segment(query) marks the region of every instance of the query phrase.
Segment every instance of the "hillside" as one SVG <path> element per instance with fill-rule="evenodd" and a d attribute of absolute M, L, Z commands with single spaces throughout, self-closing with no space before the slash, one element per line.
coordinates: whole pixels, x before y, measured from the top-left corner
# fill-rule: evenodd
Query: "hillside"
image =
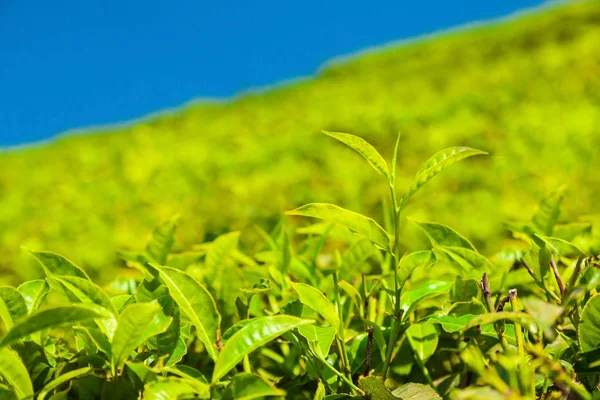
<path fill-rule="evenodd" d="M 283 211 L 309 201 L 334 202 L 350 209 L 380 215 L 379 177 L 349 150 L 318 132 L 322 129 L 344 131 L 363 136 L 389 157 L 398 131 L 403 132 L 398 178 L 406 185 L 425 157 L 446 146 L 462 145 L 484 149 L 492 155 L 451 167 L 443 181 L 435 181 L 418 195 L 405 214 L 446 223 L 468 236 L 483 253 L 493 254 L 509 236 L 498 236 L 504 221 L 517 218 L 523 211 L 529 215 L 540 198 L 558 185 L 569 184 L 564 213 L 572 215 L 598 213 L 600 122 L 600 1 L 565 5 L 507 22 L 419 40 L 414 43 L 388 48 L 324 67 L 316 77 L 262 93 L 249 93 L 224 103 L 197 103 L 133 126 L 100 133 L 62 137 L 49 144 L 0 153 L 0 272 L 3 280 L 31 277 L 40 273 L 20 251 L 20 246 L 61 252 L 102 278 L 112 275 L 119 262 L 115 254 L 121 248 L 141 248 L 153 226 L 179 212 L 182 218 L 176 245 L 184 248 L 227 230 L 243 229 L 242 242 L 252 243 L 255 222 L 266 228 L 278 223 Z M 423 241 L 420 235 L 409 236 L 408 248 L 418 248 Z"/>

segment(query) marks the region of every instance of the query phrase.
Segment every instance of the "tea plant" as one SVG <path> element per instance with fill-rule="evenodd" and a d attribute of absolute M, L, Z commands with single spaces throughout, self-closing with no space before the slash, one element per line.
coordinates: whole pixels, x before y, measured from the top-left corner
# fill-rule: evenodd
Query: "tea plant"
<path fill-rule="evenodd" d="M 306 216 L 323 221 L 293 229 L 284 219 L 272 233 L 256 228 L 265 245 L 253 249 L 240 245 L 240 232 L 228 233 L 179 253 L 172 252 L 178 219 L 173 218 L 154 230 L 144 251 L 118 254 L 135 275 L 130 279 L 119 278 L 103 288 L 91 281 L 84 270 L 55 253 L 26 250 L 38 261 L 47 277 L 14 287 L 0 287 L 0 317 L 3 323 L 0 339 L 0 398 L 14 399 L 139 399 L 198 398 L 247 399 L 274 397 L 328 399 L 357 398 L 384 399 L 461 399 L 598 398 L 600 371 L 600 266 L 597 256 L 600 245 L 599 233 L 585 220 L 559 225 L 563 188 L 545 198 L 529 223 L 507 223 L 515 244 L 489 259 L 480 254 L 470 241 L 446 225 L 403 218 L 413 194 L 451 164 L 485 152 L 465 147 L 447 148 L 427 160 L 403 194 L 397 192 L 396 169 L 400 138 L 395 143 L 391 168 L 373 146 L 358 137 L 343 133 L 325 132 L 359 153 L 381 176 L 381 183 L 390 189 L 382 223 L 332 204 L 310 203 L 286 214 L 304 223 Z M 431 242 L 430 250 L 407 251 L 399 227 L 406 222 L 418 226 Z"/>

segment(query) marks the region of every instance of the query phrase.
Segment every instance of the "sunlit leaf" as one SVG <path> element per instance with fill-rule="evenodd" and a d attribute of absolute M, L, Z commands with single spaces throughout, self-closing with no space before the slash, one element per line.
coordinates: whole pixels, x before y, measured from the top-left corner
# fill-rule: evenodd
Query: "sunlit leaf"
<path fill-rule="evenodd" d="M 332 344 L 336 334 L 336 329 L 333 327 L 322 327 L 314 325 L 303 325 L 298 327 L 298 333 L 308 340 L 311 347 L 320 358 L 324 358 L 328 356 Z"/>
<path fill-rule="evenodd" d="M 244 373 L 235 375 L 226 389 L 222 399 L 225 400 L 249 400 L 266 397 L 277 396 L 285 396 L 286 392 L 276 387 L 259 376 L 249 373 Z"/>
<path fill-rule="evenodd" d="M 54 275 L 63 275 L 81 277 L 79 278 L 90 279 L 83 270 L 64 257 L 55 253 L 49 252 L 39 252 L 27 250 L 39 263 L 47 276 Z"/>
<path fill-rule="evenodd" d="M 40 310 L 23 319 L 17 324 L 4 336 L 0 342 L 0 347 L 4 347 L 13 343 L 24 337 L 42 330 L 56 327 L 67 324 L 72 325 L 77 322 L 88 321 L 110 317 L 110 313 L 104 309 L 95 305 L 71 304 Z"/>
<path fill-rule="evenodd" d="M 311 324 L 315 321 L 305 320 L 295 317 L 284 315 L 256 318 L 244 326 L 229 339 L 222 350 L 217 360 L 213 371 L 212 382 L 217 382 L 223 377 L 248 354 L 281 335 L 290 330 L 306 324 Z"/>
<path fill-rule="evenodd" d="M 189 319 L 196 328 L 196 333 L 198 337 L 206 347 L 208 353 L 213 360 L 217 359 L 218 355 L 217 342 L 220 332 L 221 315 L 218 311 L 214 300 L 206 288 L 187 273 L 170 267 L 157 267 L 161 277 L 167 286 L 170 294 L 179 307 L 180 311 Z"/>
<path fill-rule="evenodd" d="M 318 203 L 311 203 L 300 207 L 294 210 L 286 212 L 287 215 L 296 215 L 317 218 L 333 222 L 345 226 L 351 230 L 366 237 L 376 244 L 386 250 L 390 251 L 390 238 L 382 227 L 372 219 L 365 216 L 342 208 L 332 204 Z"/>
<path fill-rule="evenodd" d="M 161 265 L 166 264 L 168 254 L 169 254 L 174 243 L 174 236 L 179 218 L 178 216 L 175 216 L 154 229 L 148 242 L 146 248 L 146 253 L 150 261 L 152 261 Z"/>
<path fill-rule="evenodd" d="M 37 310 L 46 297 L 50 289 L 50 288 L 45 280 L 34 280 L 25 282 L 18 287 L 19 291 L 23 297 L 27 306 L 29 313 L 37 311 Z"/>
<path fill-rule="evenodd" d="M 19 319 L 27 315 L 28 315 L 27 305 L 22 295 L 17 289 L 10 287 L 0 287 L 0 318 L 4 323 L 7 330 L 10 330 Z"/>
<path fill-rule="evenodd" d="M 419 170 L 416 175 L 407 192 L 403 197 L 403 201 L 407 200 L 424 185 L 449 166 L 465 158 L 477 155 L 484 155 L 489 154 L 483 151 L 466 147 L 452 147 L 440 151 L 432 156 Z"/>
<path fill-rule="evenodd" d="M 408 339 L 413 350 L 422 361 L 427 361 L 435 352 L 438 344 L 439 334 L 435 325 L 424 323 L 418 323 L 414 324 L 411 324 L 406 333 Z"/>
<path fill-rule="evenodd" d="M 594 350 L 600 348 L 600 294 L 597 294 L 588 300 L 583 310 L 578 330 L 578 336 L 582 352 L 589 352 Z"/>
<path fill-rule="evenodd" d="M 161 305 L 156 302 L 151 303 L 139 303 L 130 305 L 123 310 L 118 319 L 116 328 L 112 342 L 112 357 L 111 361 L 114 369 L 121 368 L 125 362 L 134 350 L 148 339 L 165 331 L 170 324 L 171 318 L 163 314 Z"/>
<path fill-rule="evenodd" d="M 538 209 L 532 219 L 532 223 L 539 233 L 550 236 L 552 235 L 554 227 L 557 222 L 561 212 L 561 205 L 564 195 L 565 188 L 561 187 L 540 202 Z"/>
<path fill-rule="evenodd" d="M 441 224 L 411 220 L 416 225 L 427 235 L 434 247 L 442 246 L 453 247 L 460 247 L 476 251 L 475 247 L 465 238 L 449 227 Z"/>
<path fill-rule="evenodd" d="M 345 133 L 324 131 L 322 132 L 338 140 L 353 149 L 367 160 L 371 166 L 389 181 L 391 181 L 391 176 L 390 176 L 387 164 L 383 158 L 371 144 L 359 137 Z"/>
<path fill-rule="evenodd" d="M 6 348 L 2 348 L 0 351 L 0 376 L 12 387 L 19 398 L 24 399 L 33 397 L 34 393 L 33 386 L 26 367 L 25 366 L 19 356 L 12 351 Z"/>
<path fill-rule="evenodd" d="M 292 283 L 291 285 L 298 294 L 300 300 L 303 304 L 317 312 L 333 327 L 338 330 L 340 323 L 339 317 L 333 305 L 323 293 L 317 289 L 305 284 L 299 283 Z"/>

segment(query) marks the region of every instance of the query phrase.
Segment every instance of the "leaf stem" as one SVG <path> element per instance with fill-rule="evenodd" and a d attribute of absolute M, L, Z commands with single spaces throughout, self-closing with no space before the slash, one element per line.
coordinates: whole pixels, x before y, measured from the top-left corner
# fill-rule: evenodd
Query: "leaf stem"
<path fill-rule="evenodd" d="M 336 305 L 339 318 L 341 322 L 338 329 L 338 332 L 336 332 L 336 341 L 340 349 L 341 357 L 341 363 L 344 370 L 347 376 L 351 379 L 351 372 L 349 360 L 346 349 L 345 344 L 344 332 L 343 315 L 343 308 L 339 300 L 339 285 L 337 272 L 334 271 L 332 275 L 334 282 L 334 301 Z"/>
<path fill-rule="evenodd" d="M 391 257 L 391 261 L 394 274 L 394 292 L 395 296 L 393 322 L 392 323 L 392 329 L 387 348 L 382 374 L 384 380 L 387 375 L 393 354 L 393 351 L 399 334 L 402 315 L 401 304 L 401 288 L 399 287 L 398 276 L 399 253 L 400 249 L 399 245 L 400 239 L 400 232 L 399 228 L 400 222 L 400 215 L 402 204 L 398 205 L 395 192 L 394 183 L 390 182 L 390 189 L 394 214 L 394 232 L 393 257 Z"/>
<path fill-rule="evenodd" d="M 514 325 L 518 355 L 525 355 L 523 340 L 523 333 L 522 329 L 521 324 L 515 321 Z M 518 298 L 517 289 L 513 289 L 509 291 L 509 297 L 513 312 L 515 312 L 519 310 L 518 303 Z"/>
<path fill-rule="evenodd" d="M 351 388 L 358 393 L 363 396 L 365 396 L 365 392 L 363 391 L 359 388 L 349 379 L 343 374 L 336 369 L 324 359 L 320 359 L 327 368 L 329 369 L 337 376 L 343 381 Z"/>
<path fill-rule="evenodd" d="M 563 297 L 565 293 L 565 287 L 559 272 L 558 269 L 557 265 L 554 258 L 554 255 L 551 255 L 550 260 L 550 264 L 552 269 L 560 291 L 561 297 Z"/>

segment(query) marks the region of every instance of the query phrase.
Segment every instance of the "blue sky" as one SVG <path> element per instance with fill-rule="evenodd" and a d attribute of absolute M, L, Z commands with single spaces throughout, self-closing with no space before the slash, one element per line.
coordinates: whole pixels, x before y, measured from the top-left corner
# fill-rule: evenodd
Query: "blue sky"
<path fill-rule="evenodd" d="M 172 1 L 138 0 L 66 1 L 0 0 L 0 146 L 15 145 L 42 140 L 74 128 L 126 121 L 166 108 L 178 106 L 196 97 L 227 97 L 245 89 L 259 87 L 295 77 L 313 74 L 320 65 L 333 57 L 470 22 L 504 16 L 523 8 L 538 5 L 544 2 L 531 0 L 455 1 L 388 1 L 320 0 L 225 1 L 187 0 Z"/>

